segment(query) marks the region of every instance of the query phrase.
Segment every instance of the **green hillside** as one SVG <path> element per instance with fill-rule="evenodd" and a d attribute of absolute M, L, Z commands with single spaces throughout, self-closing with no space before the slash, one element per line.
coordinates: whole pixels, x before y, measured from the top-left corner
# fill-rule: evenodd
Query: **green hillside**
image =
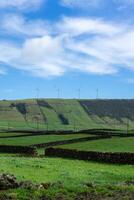
<path fill-rule="evenodd" d="M 130 129 L 134 129 L 134 100 L 92 100 L 60 99 L 31 99 L 27 100 L 7 101 L 6 100 L 0 101 L 0 129 L 18 129 L 22 130 L 24 129 L 29 130 L 33 129 L 40 130 L 74 130 L 89 129 L 104 128 L 121 129 L 126 130 L 128 126 Z"/>

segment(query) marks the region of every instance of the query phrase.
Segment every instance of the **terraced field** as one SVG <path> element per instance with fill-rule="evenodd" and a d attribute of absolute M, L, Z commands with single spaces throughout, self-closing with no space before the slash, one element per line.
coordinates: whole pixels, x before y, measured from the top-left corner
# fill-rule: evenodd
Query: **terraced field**
<path fill-rule="evenodd" d="M 62 145 L 58 146 L 58 147 L 66 149 L 75 149 L 85 151 L 92 151 L 109 152 L 134 152 L 134 137 L 127 137 L 129 138 L 123 137 L 125 138 L 119 137 L 113 137 L 115 138 L 108 139 L 104 139 L 92 141 L 80 142 L 81 143 L 70 144 Z"/>

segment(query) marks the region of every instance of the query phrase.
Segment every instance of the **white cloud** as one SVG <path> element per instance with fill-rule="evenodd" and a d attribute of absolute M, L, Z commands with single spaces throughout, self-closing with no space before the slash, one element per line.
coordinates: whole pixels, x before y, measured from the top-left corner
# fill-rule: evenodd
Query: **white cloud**
<path fill-rule="evenodd" d="M 133 26 L 129 25 L 124 25 L 106 21 L 101 19 L 79 18 L 64 18 L 58 22 L 51 25 L 51 30 L 49 27 L 45 30 L 48 34 L 42 31 L 40 35 L 35 33 L 32 37 L 28 37 L 24 42 L 24 43 L 18 46 L 12 43 L 2 42 L 1 40 L 0 51 L 0 62 L 5 63 L 5 64 L 27 72 L 32 74 L 36 76 L 48 77 L 49 76 L 60 76 L 68 72 L 82 72 L 101 75 L 113 74 L 117 73 L 123 68 L 134 71 L 134 30 Z M 29 31 L 30 22 L 27 23 L 23 22 L 20 27 L 20 30 L 13 29 L 14 32 L 22 32 L 28 35 Z M 30 29 L 33 30 L 33 34 L 35 29 Z"/>
<path fill-rule="evenodd" d="M 14 59 L 20 55 L 19 47 L 16 46 L 12 43 L 11 43 L 4 41 L 0 41 L 0 63 L 4 63 L 6 64 L 10 63 L 10 61 Z"/>
<path fill-rule="evenodd" d="M 4 43 L 3 44 L 0 49 L 0 60 L 7 65 L 14 67 L 21 70 L 29 72 L 36 76 L 44 77 L 53 76 L 60 76 L 69 71 L 82 71 L 87 73 L 100 74 L 100 75 L 107 74 L 115 73 L 115 69 L 111 66 L 107 66 L 105 62 L 94 61 L 84 57 L 75 51 L 74 52 L 70 52 L 70 50 L 67 46 L 66 41 L 68 44 L 68 38 L 64 37 L 65 36 L 59 37 L 54 37 L 47 36 L 39 38 L 29 39 L 24 43 L 23 47 L 19 47 Z"/>
<path fill-rule="evenodd" d="M 62 21 L 59 23 L 58 23 L 57 27 L 58 31 L 62 33 L 67 34 L 74 36 L 86 34 L 94 34 L 111 35 L 116 34 L 120 32 L 121 27 L 118 25 L 110 23 L 110 22 L 108 23 L 100 19 L 96 19 L 84 18 L 80 17 L 78 18 L 74 18 L 64 17 Z"/>
<path fill-rule="evenodd" d="M 24 71 L 27 71 L 33 74 L 33 75 L 45 77 L 50 76 L 58 76 L 63 74 L 65 70 L 63 66 L 65 62 L 62 58 L 62 47 L 60 43 L 60 38 L 51 38 L 50 36 L 46 36 L 41 38 L 28 39 L 24 44 L 22 47 L 16 46 L 10 43 L 2 42 L 0 48 L 0 61 L 5 64 Z"/>
<path fill-rule="evenodd" d="M 88 9 L 90 7 L 99 7 L 101 5 L 102 7 L 102 3 L 105 1 L 103 0 L 61 0 L 61 5 L 63 5 L 63 6 L 72 8 L 76 7 L 82 9 Z"/>
<path fill-rule="evenodd" d="M 62 40 L 60 37 L 54 38 L 53 38 L 49 36 L 46 36 L 41 38 L 37 38 L 31 39 L 26 41 L 21 51 L 21 55 L 19 60 L 21 60 L 21 63 L 20 63 L 23 69 L 25 69 L 24 66 L 26 67 L 26 70 L 31 71 L 32 71 L 33 74 L 41 76 L 58 76 L 63 74 L 65 70 L 64 67 L 64 66 L 66 62 L 63 58 L 64 50 L 62 46 Z M 23 61 L 22 59 L 23 57 Z"/>
<path fill-rule="evenodd" d="M 22 35 L 27 36 L 42 36 L 46 34 L 48 34 L 48 23 L 44 21 L 40 20 L 27 20 L 24 16 L 20 15 L 10 14 L 9 14 L 2 16 L 0 22 L 1 30 L 5 31 L 4 32 L 4 34 L 12 35 L 14 34 L 19 36 L 22 37 Z"/>
<path fill-rule="evenodd" d="M 126 7 L 134 5 L 134 0 L 106 0 L 108 1 L 104 0 L 60 0 L 62 6 L 63 6 L 67 7 L 72 8 L 86 9 L 93 8 L 91 9 L 96 8 L 101 8 L 105 5 L 107 5 L 111 3 L 114 3 L 116 7 L 118 4 L 120 8 L 126 8 Z"/>
<path fill-rule="evenodd" d="M 0 0 L 0 8 L 3 9 L 10 9 L 14 8 L 20 10 L 31 9 L 29 10 L 38 9 L 45 0 Z"/>

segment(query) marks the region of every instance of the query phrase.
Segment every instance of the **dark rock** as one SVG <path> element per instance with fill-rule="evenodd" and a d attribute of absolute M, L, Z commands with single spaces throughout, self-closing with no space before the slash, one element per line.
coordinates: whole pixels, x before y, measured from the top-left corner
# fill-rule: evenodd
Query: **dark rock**
<path fill-rule="evenodd" d="M 22 188 L 30 190 L 35 189 L 38 187 L 30 181 L 23 181 L 21 182 L 20 182 L 19 186 Z"/>
<path fill-rule="evenodd" d="M 19 183 L 17 181 L 15 176 L 14 175 L 6 174 L 1 174 L 0 177 L 0 190 L 12 189 L 17 188 L 19 187 Z"/>

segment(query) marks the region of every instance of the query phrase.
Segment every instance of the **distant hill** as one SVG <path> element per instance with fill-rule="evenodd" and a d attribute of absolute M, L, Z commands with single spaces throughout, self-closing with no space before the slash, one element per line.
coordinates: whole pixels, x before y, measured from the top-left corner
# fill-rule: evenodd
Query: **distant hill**
<path fill-rule="evenodd" d="M 104 128 L 125 129 L 129 125 L 129 129 L 134 129 L 134 100 L 81 100 L 71 99 L 73 100 L 65 99 L 31 99 L 27 100 L 5 101 L 7 100 L 0 101 L 0 129 L 32 129 L 55 130 L 72 130 L 89 129 Z"/>

